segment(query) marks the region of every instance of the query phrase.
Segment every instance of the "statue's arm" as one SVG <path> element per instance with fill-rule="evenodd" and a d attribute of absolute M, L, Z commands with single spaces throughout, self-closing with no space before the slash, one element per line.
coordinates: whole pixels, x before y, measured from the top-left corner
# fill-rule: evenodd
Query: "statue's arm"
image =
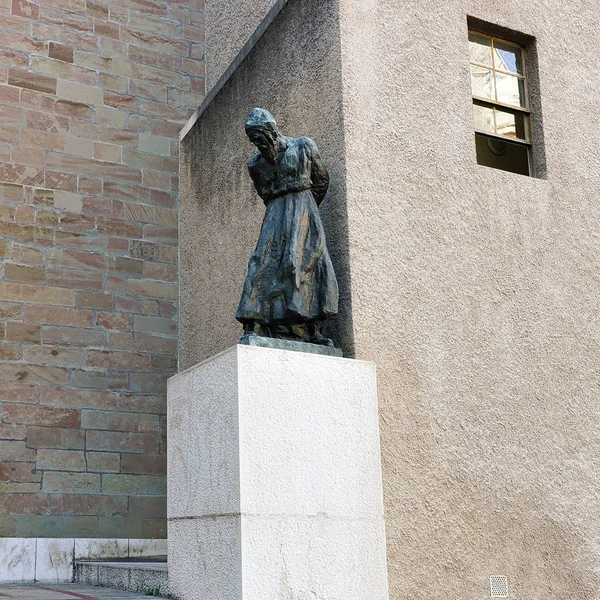
<path fill-rule="evenodd" d="M 306 142 L 307 150 L 310 156 L 311 164 L 311 173 L 312 193 L 318 206 L 320 204 L 326 195 L 329 185 L 329 175 L 318 149 L 314 141 L 306 137 Z"/>
<path fill-rule="evenodd" d="M 260 177 L 259 172 L 257 166 L 258 159 L 257 158 L 258 155 L 256 155 L 250 159 L 247 164 L 249 173 L 256 191 L 261 198 L 265 201 L 262 195 L 260 184 Z"/>

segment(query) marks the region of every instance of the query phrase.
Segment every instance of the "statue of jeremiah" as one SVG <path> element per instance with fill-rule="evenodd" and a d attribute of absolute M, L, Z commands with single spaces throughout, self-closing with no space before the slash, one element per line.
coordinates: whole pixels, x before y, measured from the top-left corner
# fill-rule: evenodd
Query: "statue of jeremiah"
<path fill-rule="evenodd" d="M 324 320 L 338 311 L 338 285 L 326 244 L 324 231 L 318 208 L 328 189 L 329 177 L 314 141 L 307 137 L 291 138 L 280 134 L 274 117 L 265 109 L 255 108 L 249 116 L 245 126 L 247 136 L 259 151 L 247 163 L 255 188 L 267 207 L 257 245 L 249 261 L 248 271 L 236 317 L 244 325 L 244 334 L 288 339 L 332 346 L 333 342 L 322 334 Z"/>

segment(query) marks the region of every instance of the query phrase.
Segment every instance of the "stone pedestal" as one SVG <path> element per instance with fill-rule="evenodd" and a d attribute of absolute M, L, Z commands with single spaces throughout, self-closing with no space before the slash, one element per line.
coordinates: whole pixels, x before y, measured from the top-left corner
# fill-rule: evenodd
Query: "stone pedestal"
<path fill-rule="evenodd" d="M 388 598 L 379 443 L 375 364 L 367 362 L 260 347 L 238 345 L 168 380 L 168 522 L 170 594 L 184 600 L 382 600 Z"/>

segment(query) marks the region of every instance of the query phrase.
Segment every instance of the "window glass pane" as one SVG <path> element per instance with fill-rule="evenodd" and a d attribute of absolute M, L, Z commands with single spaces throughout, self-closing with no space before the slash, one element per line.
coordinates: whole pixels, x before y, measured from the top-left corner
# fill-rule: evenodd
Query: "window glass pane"
<path fill-rule="evenodd" d="M 521 75 L 523 75 L 523 68 L 522 53 L 520 48 L 495 40 L 494 41 L 494 65 L 496 69 L 507 71 Z"/>
<path fill-rule="evenodd" d="M 474 129 L 491 133 L 495 133 L 494 116 L 493 108 L 476 104 L 473 105 L 474 117 Z"/>
<path fill-rule="evenodd" d="M 525 99 L 524 80 L 520 78 L 502 73 L 496 72 L 497 101 L 500 102 L 516 106 L 525 107 Z"/>
<path fill-rule="evenodd" d="M 494 89 L 494 83 L 493 72 L 489 69 L 472 65 L 471 66 L 472 95 L 475 96 L 492 100 L 495 100 Z"/>
<path fill-rule="evenodd" d="M 497 108 L 496 111 L 496 134 L 524 140 L 527 139 L 525 124 L 525 116 L 521 113 L 513 113 Z"/>
<path fill-rule="evenodd" d="M 470 32 L 469 39 L 470 60 L 474 62 L 492 67 L 491 39 L 477 35 Z"/>

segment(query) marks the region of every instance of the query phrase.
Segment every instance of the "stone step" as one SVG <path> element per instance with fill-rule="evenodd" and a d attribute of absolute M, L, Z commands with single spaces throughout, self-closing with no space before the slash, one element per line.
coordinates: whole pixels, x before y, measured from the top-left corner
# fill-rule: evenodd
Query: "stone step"
<path fill-rule="evenodd" d="M 168 570 L 166 557 L 152 557 L 141 560 L 129 560 L 123 559 L 96 561 L 75 561 L 73 580 L 76 583 L 112 588 L 145 594 L 151 596 L 168 597 Z"/>

